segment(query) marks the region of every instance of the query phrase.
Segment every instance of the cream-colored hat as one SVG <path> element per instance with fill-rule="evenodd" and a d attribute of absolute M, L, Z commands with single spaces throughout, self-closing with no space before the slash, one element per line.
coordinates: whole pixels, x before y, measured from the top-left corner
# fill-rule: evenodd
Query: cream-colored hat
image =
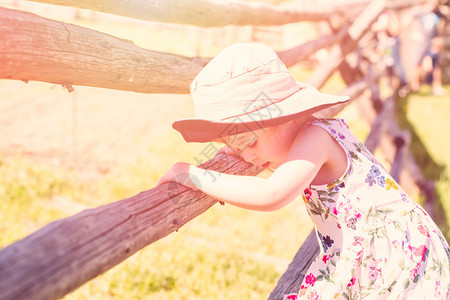
<path fill-rule="evenodd" d="M 273 50 L 260 44 L 248 44 L 242 43 L 229 46 L 207 64 L 194 80 L 190 88 L 195 110 L 196 118 L 183 119 L 173 122 L 173 128 L 180 132 L 187 142 L 208 142 L 219 138 L 277 125 L 284 123 L 303 115 L 308 115 L 331 106 L 348 101 L 350 97 L 324 94 L 307 84 L 296 81 Z"/>

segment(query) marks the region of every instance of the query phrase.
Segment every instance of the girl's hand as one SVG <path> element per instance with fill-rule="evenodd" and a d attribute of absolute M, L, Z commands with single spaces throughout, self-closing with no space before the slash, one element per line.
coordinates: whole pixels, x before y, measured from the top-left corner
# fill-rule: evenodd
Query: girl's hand
<path fill-rule="evenodd" d="M 189 169 L 191 166 L 190 164 L 181 162 L 178 162 L 173 165 L 165 175 L 161 177 L 157 184 L 157 186 L 164 184 L 162 183 L 171 182 L 177 182 L 181 184 L 185 185 L 189 187 L 194 187 L 190 179 L 191 177 L 189 173 Z"/>

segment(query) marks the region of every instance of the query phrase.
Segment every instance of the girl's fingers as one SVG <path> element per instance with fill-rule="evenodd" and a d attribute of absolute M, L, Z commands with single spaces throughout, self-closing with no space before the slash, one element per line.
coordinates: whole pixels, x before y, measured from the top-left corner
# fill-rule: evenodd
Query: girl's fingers
<path fill-rule="evenodd" d="M 165 175 L 162 176 L 157 183 L 157 186 L 161 185 L 167 182 L 173 181 L 175 177 L 176 173 L 174 170 L 174 166 L 172 166 Z"/>
<path fill-rule="evenodd" d="M 166 175 L 162 176 L 157 183 L 157 186 L 161 185 L 167 182 L 171 181 L 171 177 L 173 176 L 169 176 L 167 173 Z"/>
<path fill-rule="evenodd" d="M 178 162 L 180 163 L 175 163 L 169 170 L 167 173 L 160 178 L 157 184 L 157 186 L 167 182 L 178 182 L 182 184 L 186 184 L 185 180 L 183 179 L 186 177 L 190 177 L 188 176 L 189 172 L 189 165 L 190 164 Z"/>

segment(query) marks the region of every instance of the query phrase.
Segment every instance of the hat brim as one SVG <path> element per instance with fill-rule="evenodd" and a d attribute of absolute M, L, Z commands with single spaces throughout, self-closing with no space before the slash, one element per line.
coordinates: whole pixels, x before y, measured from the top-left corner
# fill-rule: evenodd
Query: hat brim
<path fill-rule="evenodd" d="M 208 142 L 216 140 L 223 137 L 239 134 L 282 124 L 299 117 L 309 115 L 338 104 L 344 103 L 349 100 L 349 96 L 340 96 L 321 93 L 315 89 L 303 83 L 297 83 L 304 87 L 283 101 L 277 102 L 261 109 L 246 113 L 228 120 L 220 121 L 195 118 L 188 118 L 175 121 L 172 125 L 173 128 L 181 133 L 186 142 Z"/>

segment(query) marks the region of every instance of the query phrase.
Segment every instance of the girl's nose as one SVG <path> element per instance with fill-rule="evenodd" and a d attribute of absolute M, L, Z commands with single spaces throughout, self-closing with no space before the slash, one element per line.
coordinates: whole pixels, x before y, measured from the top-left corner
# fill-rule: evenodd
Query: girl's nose
<path fill-rule="evenodd" d="M 248 148 L 245 148 L 241 154 L 242 158 L 246 161 L 250 163 L 254 164 L 257 158 L 257 155 L 252 151 Z"/>

